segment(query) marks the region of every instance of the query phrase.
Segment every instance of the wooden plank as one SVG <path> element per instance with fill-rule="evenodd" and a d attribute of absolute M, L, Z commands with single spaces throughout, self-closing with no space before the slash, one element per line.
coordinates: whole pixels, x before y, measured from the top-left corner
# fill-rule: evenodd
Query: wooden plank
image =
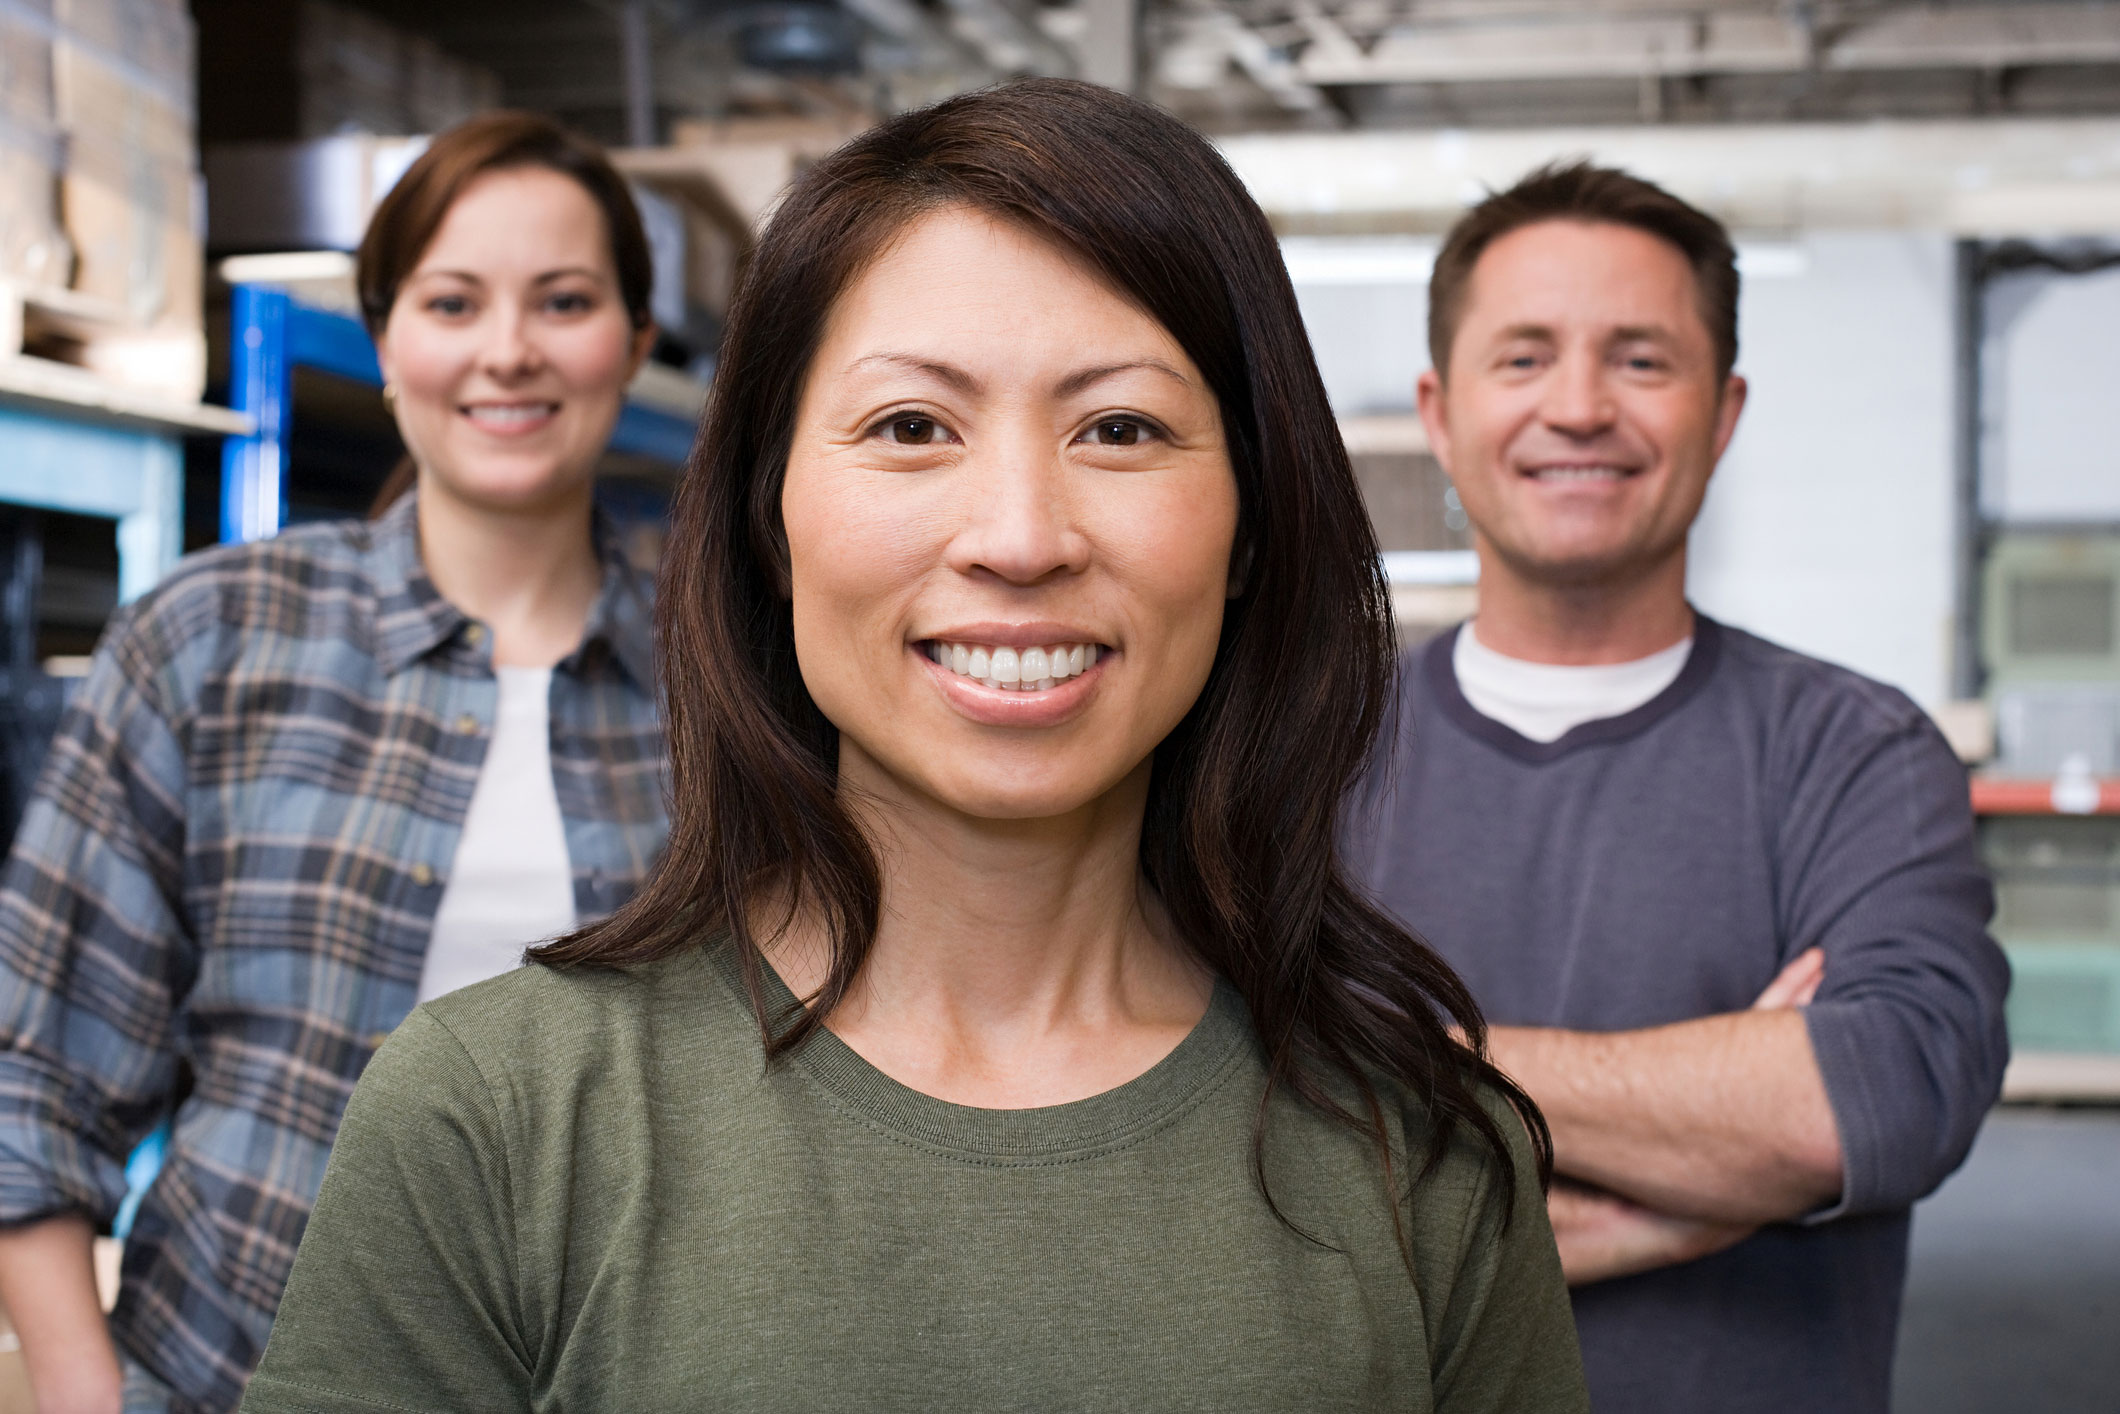
<path fill-rule="evenodd" d="M 0 280 L 0 357 L 39 362 L 59 368 L 79 369 L 170 402 L 195 402 L 204 385 L 206 347 L 195 309 L 183 317 L 143 325 L 110 299 L 82 291 Z"/>
<path fill-rule="evenodd" d="M 87 371 L 44 359 L 0 356 L 0 402 L 97 422 L 216 435 L 249 435 L 255 428 L 250 418 L 223 407 L 161 395 L 129 387 Z"/>

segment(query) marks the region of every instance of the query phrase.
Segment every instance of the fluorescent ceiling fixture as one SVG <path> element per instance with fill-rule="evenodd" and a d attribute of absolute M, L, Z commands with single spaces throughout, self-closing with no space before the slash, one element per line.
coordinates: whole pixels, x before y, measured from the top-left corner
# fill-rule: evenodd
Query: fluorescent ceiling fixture
<path fill-rule="evenodd" d="M 351 279 L 355 262 L 352 254 L 332 249 L 236 256 L 224 259 L 219 267 L 222 278 L 231 284 L 278 284 Z"/>
<path fill-rule="evenodd" d="M 1473 585 L 1478 580 L 1478 559 L 1475 550 L 1457 551 L 1387 551 L 1380 556 L 1387 581 L 1393 585 Z"/>
<path fill-rule="evenodd" d="M 1292 282 L 1298 285 L 1425 285 L 1429 280 L 1439 243 L 1432 240 L 1410 237 L 1287 237 L 1280 245 Z"/>

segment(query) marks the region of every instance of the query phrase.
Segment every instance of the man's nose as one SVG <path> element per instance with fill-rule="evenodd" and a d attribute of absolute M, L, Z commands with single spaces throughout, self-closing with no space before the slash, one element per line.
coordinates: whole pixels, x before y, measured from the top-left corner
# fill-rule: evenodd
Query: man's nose
<path fill-rule="evenodd" d="M 1539 413 L 1548 426 L 1571 437 L 1591 437 L 1609 429 L 1617 414 L 1603 360 L 1587 355 L 1561 358 L 1546 386 Z"/>
<path fill-rule="evenodd" d="M 984 571 L 1015 585 L 1034 585 L 1057 573 L 1080 571 L 1086 564 L 1089 539 L 1078 530 L 1065 466 L 1060 456 L 1035 438 L 1014 438 L 968 459 L 961 469 L 972 505 L 963 529 L 953 542 L 950 557 L 955 567 L 968 574 Z"/>

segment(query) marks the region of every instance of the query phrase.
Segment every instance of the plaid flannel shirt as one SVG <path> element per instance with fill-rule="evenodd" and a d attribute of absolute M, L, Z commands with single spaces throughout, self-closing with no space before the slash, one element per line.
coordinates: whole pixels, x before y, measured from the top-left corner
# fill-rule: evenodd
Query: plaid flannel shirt
<path fill-rule="evenodd" d="M 413 1006 L 431 928 L 486 749 L 498 697 L 488 633 L 441 598 L 424 571 L 410 496 L 377 522 L 301 527 L 270 541 L 197 554 L 114 621 L 62 726 L 0 882 L 0 1225 L 71 1211 L 108 1222 L 123 1198 L 126 1155 L 165 1116 L 175 1115 L 168 1160 L 134 1219 L 113 1328 L 121 1347 L 197 1409 L 232 1410 L 263 1348 L 346 1101 L 368 1058 Z M 604 584 L 582 646 L 553 674 L 550 705 L 552 763 L 580 916 L 604 915 L 634 891 L 665 843 L 664 758 L 651 673 L 649 586 L 603 536 Z"/>

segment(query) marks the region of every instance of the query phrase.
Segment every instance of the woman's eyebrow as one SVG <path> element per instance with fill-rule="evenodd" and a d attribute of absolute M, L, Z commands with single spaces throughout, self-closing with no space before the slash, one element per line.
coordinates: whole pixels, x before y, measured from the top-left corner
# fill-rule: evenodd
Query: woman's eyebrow
<path fill-rule="evenodd" d="M 1069 375 L 1056 386 L 1056 393 L 1062 397 L 1072 396 L 1104 380 L 1126 372 L 1144 370 L 1161 373 L 1190 389 L 1194 385 L 1185 375 L 1164 361 L 1150 358 L 1084 369 Z"/>
<path fill-rule="evenodd" d="M 881 363 L 925 374 L 968 394 L 975 395 L 981 391 L 981 382 L 966 370 L 922 356 L 906 353 L 885 351 L 863 355 L 847 367 L 850 374 L 872 363 Z"/>

